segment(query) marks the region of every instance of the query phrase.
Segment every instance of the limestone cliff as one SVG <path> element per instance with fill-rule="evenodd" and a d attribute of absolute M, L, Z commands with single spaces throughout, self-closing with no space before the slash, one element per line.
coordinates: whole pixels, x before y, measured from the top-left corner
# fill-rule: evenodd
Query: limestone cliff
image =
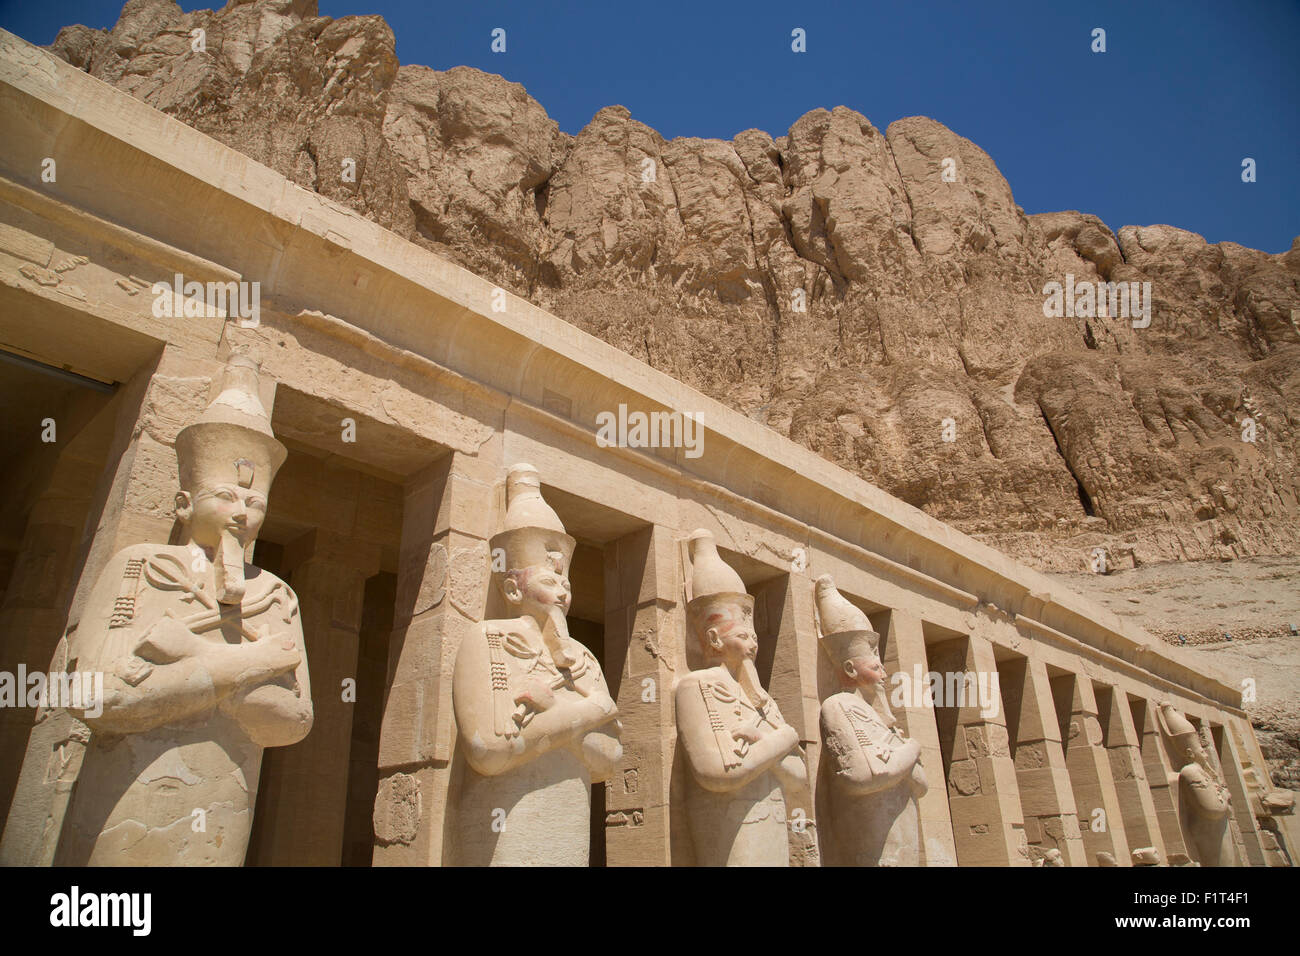
<path fill-rule="evenodd" d="M 1047 571 L 1084 571 L 1094 547 L 1106 546 L 1110 568 L 1168 560 L 1300 553 L 1297 464 L 1300 453 L 1300 241 L 1286 254 L 1270 255 L 1166 226 L 1109 228 L 1078 211 L 1026 216 L 993 161 L 979 147 L 929 118 L 902 118 L 883 132 L 850 108 L 814 109 L 778 137 L 750 129 L 728 140 L 663 138 L 618 106 L 602 109 L 576 137 L 567 135 L 519 85 L 473 69 L 398 65 L 392 32 L 380 17 L 320 18 L 314 0 L 233 0 L 221 10 L 184 13 L 171 0 L 129 0 L 111 32 L 68 26 L 51 47 L 66 60 L 427 248 L 437 251 L 770 426 L 935 516 Z M 1044 285 L 1070 274 L 1078 282 L 1151 282 L 1151 325 L 1135 329 L 1128 318 L 1044 317 Z M 1256 441 L 1242 441 L 1245 418 L 1256 422 Z M 204 30 L 204 50 L 191 46 L 195 28 Z M 342 175 L 348 159 L 355 161 L 355 182 Z"/>

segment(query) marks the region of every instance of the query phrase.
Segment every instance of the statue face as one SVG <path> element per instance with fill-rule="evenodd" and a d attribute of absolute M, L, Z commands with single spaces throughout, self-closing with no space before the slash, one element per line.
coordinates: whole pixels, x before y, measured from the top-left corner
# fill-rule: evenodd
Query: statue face
<path fill-rule="evenodd" d="M 572 598 L 571 584 L 567 575 L 547 567 L 531 567 L 520 571 L 512 571 L 506 576 L 503 587 L 505 596 L 510 603 L 518 605 L 524 614 L 546 614 L 552 606 L 559 608 L 563 614 L 568 612 Z"/>
<path fill-rule="evenodd" d="M 710 614 L 705 621 L 704 641 L 706 653 L 735 667 L 746 660 L 753 660 L 757 652 L 757 639 L 749 609 L 729 607 Z"/>
<path fill-rule="evenodd" d="M 882 683 L 886 678 L 885 670 L 877 654 L 868 656 L 857 656 L 844 662 L 843 669 L 847 682 L 854 686 L 872 686 Z"/>
<path fill-rule="evenodd" d="M 1177 738 L 1178 746 L 1178 751 L 1183 757 L 1186 762 L 1199 762 L 1207 758 L 1203 747 L 1195 734 L 1187 734 Z"/>
<path fill-rule="evenodd" d="M 220 483 L 208 488 L 204 488 L 193 494 L 183 491 L 176 496 L 176 516 L 185 524 L 193 541 L 203 547 L 217 548 L 224 534 L 234 538 L 241 547 L 246 547 L 256 539 L 266 515 L 267 502 L 264 495 L 233 483 Z"/>

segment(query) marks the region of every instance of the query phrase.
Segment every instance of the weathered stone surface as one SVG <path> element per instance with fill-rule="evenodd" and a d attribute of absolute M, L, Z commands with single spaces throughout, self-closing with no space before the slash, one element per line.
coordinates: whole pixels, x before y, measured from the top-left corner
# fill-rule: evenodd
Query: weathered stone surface
<path fill-rule="evenodd" d="M 417 835 L 422 812 L 422 797 L 417 778 L 409 774 L 398 772 L 381 782 L 374 809 L 374 830 L 376 839 L 382 843 L 410 844 Z"/>
<path fill-rule="evenodd" d="M 383 118 L 398 68 L 392 31 L 380 17 L 319 18 L 314 0 L 260 0 L 250 3 L 232 2 L 218 12 L 203 10 L 185 13 L 171 0 L 129 0 L 112 31 L 91 31 L 78 25 L 61 31 L 50 49 L 70 62 L 284 174 L 298 184 L 349 205 L 388 228 L 409 236 L 414 227 L 403 170 L 382 132 Z M 355 161 L 355 182 L 344 178 L 344 159 Z M 192 30 L 203 30 L 203 51 L 195 51 Z"/>
<path fill-rule="evenodd" d="M 544 190 L 572 141 L 519 84 L 463 66 L 442 73 L 419 65 L 398 68 L 382 123 L 382 134 L 402 165 L 414 220 L 414 234 L 431 247 L 479 272 L 509 278 L 509 286 L 519 292 L 537 283 L 543 235 Z"/>

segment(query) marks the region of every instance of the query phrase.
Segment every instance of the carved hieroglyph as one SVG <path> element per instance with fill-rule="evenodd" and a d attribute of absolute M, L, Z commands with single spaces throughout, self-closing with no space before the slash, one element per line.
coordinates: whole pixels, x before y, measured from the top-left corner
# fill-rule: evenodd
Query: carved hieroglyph
<path fill-rule="evenodd" d="M 505 529 L 491 539 L 491 552 L 504 554 L 505 571 L 493 575 L 505 600 L 519 616 L 482 622 L 476 639 L 465 640 L 458 653 L 453 680 L 453 704 L 465 761 L 451 861 L 463 865 L 587 865 L 590 853 L 590 784 L 607 779 L 622 756 L 616 707 L 594 654 L 569 636 L 566 617 L 572 598 L 568 572 L 575 542 L 542 496 L 537 468 L 523 463 L 509 469 Z"/>
<path fill-rule="evenodd" d="M 674 691 L 678 734 L 689 769 L 685 789 L 686 809 L 697 866 L 787 866 L 790 858 L 783 787 L 806 786 L 807 772 L 796 730 L 784 721 L 773 699 L 762 689 L 754 664 L 757 642 L 753 618 L 754 600 L 735 571 L 721 560 L 711 533 L 697 529 L 689 539 L 692 593 L 687 609 L 690 629 L 703 655 L 704 666 L 681 677 Z"/>
<path fill-rule="evenodd" d="M 820 720 L 828 794 L 827 817 L 818 821 L 824 832 L 823 857 L 828 865 L 873 866 L 918 866 L 920 837 L 917 800 L 927 789 L 917 741 L 904 739 L 890 711 L 883 686 L 886 675 L 879 656 L 879 634 L 874 631 L 866 615 L 838 592 L 830 575 L 823 575 L 816 580 L 815 593 L 822 633 L 821 644 L 833 667 L 841 689 L 822 703 Z"/>
<path fill-rule="evenodd" d="M 73 713 L 92 730 L 55 860 L 58 865 L 242 865 L 249 838 L 263 747 L 294 744 L 310 731 L 313 715 L 303 635 L 295 593 L 274 575 L 245 563 L 265 517 L 269 487 L 287 452 L 274 437 L 257 389 L 257 363 L 235 355 L 226 368 L 222 390 L 197 421 L 184 428 L 175 439 L 181 490 L 176 497 L 177 545 L 133 544 L 115 555 L 99 578 L 65 650 L 68 670 L 103 673 L 102 714 L 93 706 Z"/>
<path fill-rule="evenodd" d="M 1167 701 L 1158 706 L 1159 721 L 1174 770 L 1169 775 L 1170 790 L 1175 796 L 1179 819 L 1187 845 L 1202 866 L 1233 866 L 1235 862 L 1229 827 L 1230 795 L 1211 762 L 1198 736 L 1195 726 Z"/>

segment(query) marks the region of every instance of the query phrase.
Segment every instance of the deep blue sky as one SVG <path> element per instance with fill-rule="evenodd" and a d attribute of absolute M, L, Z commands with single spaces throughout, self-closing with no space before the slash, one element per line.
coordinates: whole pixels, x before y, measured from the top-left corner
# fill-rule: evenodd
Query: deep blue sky
<path fill-rule="evenodd" d="M 566 132 L 575 133 L 602 107 L 618 103 L 665 136 L 729 137 L 752 126 L 780 136 L 807 110 L 843 104 L 859 110 L 881 129 L 902 116 L 929 115 L 976 143 L 993 157 L 1027 213 L 1073 209 L 1097 214 L 1112 227 L 1165 223 L 1275 253 L 1288 249 L 1300 223 L 1300 0 L 1188 0 L 1076 3 L 1036 0 L 763 3 L 749 0 L 732 4 L 660 0 L 565 3 L 482 0 L 437 3 L 414 0 L 319 0 L 324 15 L 382 14 L 395 31 L 399 59 L 440 69 L 464 63 L 521 82 Z M 0 1 L 0 25 L 35 43 L 49 44 L 62 24 L 113 25 L 122 0 Z M 1107 53 L 1090 52 L 1092 28 L 1106 28 Z M 489 51 L 493 27 L 508 31 L 505 54 Z M 791 53 L 791 29 L 806 29 L 807 53 Z M 1257 160 L 1257 183 L 1241 182 L 1242 158 Z M 185 10 L 217 6 L 185 0 Z"/>

